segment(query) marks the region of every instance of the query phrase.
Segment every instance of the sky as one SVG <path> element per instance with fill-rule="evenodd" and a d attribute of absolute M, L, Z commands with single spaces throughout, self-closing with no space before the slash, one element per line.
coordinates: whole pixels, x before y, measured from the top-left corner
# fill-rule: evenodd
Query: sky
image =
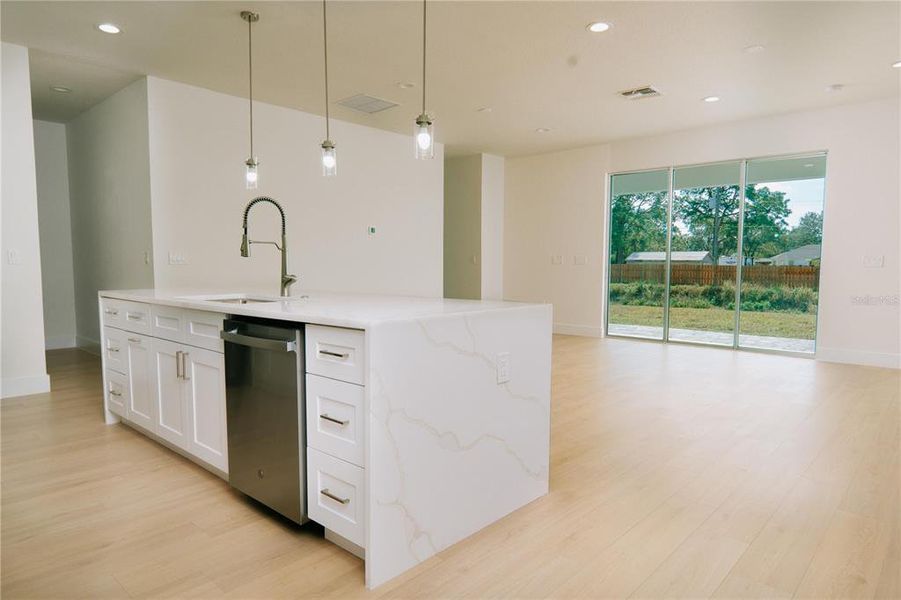
<path fill-rule="evenodd" d="M 790 228 L 794 228 L 798 223 L 801 217 L 808 212 L 822 212 L 824 199 L 824 186 L 825 180 L 821 178 L 816 179 L 798 180 L 782 182 L 776 182 L 756 184 L 760 187 L 766 187 L 773 191 L 779 191 L 784 192 L 789 200 L 789 207 L 792 212 L 786 219 Z"/>

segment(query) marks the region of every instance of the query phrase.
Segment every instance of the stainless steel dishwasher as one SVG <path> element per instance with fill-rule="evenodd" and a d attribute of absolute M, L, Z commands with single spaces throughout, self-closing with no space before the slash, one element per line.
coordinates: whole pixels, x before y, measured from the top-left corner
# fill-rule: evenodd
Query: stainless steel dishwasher
<path fill-rule="evenodd" d="M 227 427 L 230 485 L 301 525 L 307 521 L 304 452 L 305 447 L 304 368 L 304 330 L 301 324 L 272 321 L 247 317 L 233 317 L 226 320 L 221 336 L 225 343 L 225 367 L 227 414 Z"/>

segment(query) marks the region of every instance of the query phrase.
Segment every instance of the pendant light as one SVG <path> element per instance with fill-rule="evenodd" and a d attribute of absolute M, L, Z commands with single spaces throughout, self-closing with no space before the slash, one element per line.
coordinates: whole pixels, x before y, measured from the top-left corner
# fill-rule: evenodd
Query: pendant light
<path fill-rule="evenodd" d="M 418 159 L 430 159 L 434 157 L 434 149 L 435 141 L 434 136 L 433 121 L 426 111 L 426 0 L 423 0 L 423 16 L 422 23 L 423 27 L 422 60 L 422 111 L 415 121 L 414 132 L 414 143 L 415 157 Z"/>
<path fill-rule="evenodd" d="M 321 158 L 322 172 L 323 176 L 328 177 L 337 175 L 337 158 L 335 145 L 330 138 L 328 75 L 327 27 L 326 4 L 326 0 L 322 1 L 323 20 L 324 64 L 325 113 L 326 138 L 321 145 Z"/>
<path fill-rule="evenodd" d="M 252 48 L 252 28 L 253 24 L 259 21 L 259 14 L 249 11 L 242 11 L 240 14 L 241 18 L 248 23 L 248 52 L 249 96 L 249 130 L 250 156 L 245 162 L 245 181 L 246 189 L 250 190 L 257 189 L 258 185 L 258 168 L 259 162 L 257 158 L 254 154 L 253 145 L 253 80 L 252 59 L 253 55 Z"/>

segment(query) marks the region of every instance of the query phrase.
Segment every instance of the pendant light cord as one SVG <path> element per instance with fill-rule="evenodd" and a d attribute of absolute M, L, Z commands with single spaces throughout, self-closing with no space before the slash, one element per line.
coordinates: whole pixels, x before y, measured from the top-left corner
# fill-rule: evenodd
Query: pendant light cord
<path fill-rule="evenodd" d="M 423 28 L 422 59 L 422 109 L 423 115 L 426 111 L 426 15 L 427 12 L 426 7 L 426 0 L 423 0 Z"/>
<path fill-rule="evenodd" d="M 252 27 L 253 23 L 252 18 L 248 18 L 248 53 L 249 75 L 249 122 L 250 130 L 249 134 L 250 144 L 250 158 L 254 159 L 253 144 L 253 89 L 252 36 Z"/>
<path fill-rule="evenodd" d="M 324 51 L 324 72 L 325 94 L 325 107 L 326 129 L 326 139 L 330 140 L 329 113 L 329 96 L 328 73 L 328 54 L 327 31 L 326 0 L 323 0 L 323 29 Z"/>

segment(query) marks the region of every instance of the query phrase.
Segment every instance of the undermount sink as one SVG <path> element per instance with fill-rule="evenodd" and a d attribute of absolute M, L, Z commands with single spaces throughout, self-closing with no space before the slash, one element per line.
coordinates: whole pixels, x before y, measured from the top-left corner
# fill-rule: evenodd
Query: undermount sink
<path fill-rule="evenodd" d="M 223 298 L 211 299 L 211 301 L 224 303 L 237 304 L 271 303 L 278 302 L 278 300 L 263 298 L 241 297 L 231 297 L 229 298 Z"/>

